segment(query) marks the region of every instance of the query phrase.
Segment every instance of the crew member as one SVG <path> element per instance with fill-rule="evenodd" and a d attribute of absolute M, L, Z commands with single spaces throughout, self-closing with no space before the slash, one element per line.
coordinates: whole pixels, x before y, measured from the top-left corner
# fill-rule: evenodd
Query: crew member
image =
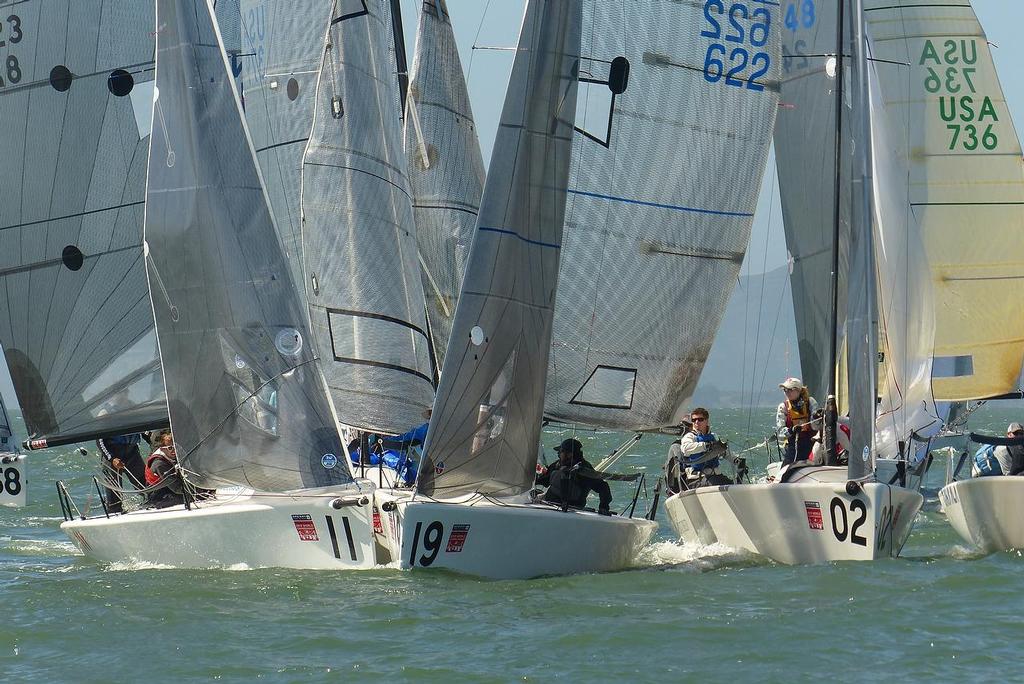
<path fill-rule="evenodd" d="M 170 430 L 164 430 L 156 436 L 154 443 L 156 447 L 147 460 L 145 466 L 145 480 L 147 487 L 160 485 L 160 487 L 149 492 L 149 503 L 158 508 L 162 508 L 183 503 L 183 494 L 181 478 L 177 470 L 177 461 L 175 448 Z"/>
<path fill-rule="evenodd" d="M 780 439 L 785 439 L 785 451 L 783 461 L 783 467 L 797 460 L 808 460 L 813 449 L 815 429 L 811 416 L 817 411 L 817 402 L 812 398 L 799 378 L 790 377 L 779 385 L 785 396 L 784 401 L 778 405 L 776 416 L 776 425 Z"/>
<path fill-rule="evenodd" d="M 104 497 L 107 511 L 111 513 L 120 513 L 124 510 L 121 493 L 122 483 L 122 474 L 127 473 L 130 484 L 136 487 L 142 487 L 145 480 L 145 466 L 139 450 L 141 434 L 136 433 L 100 439 L 96 442 L 104 463 L 103 478 L 106 484 Z"/>
<path fill-rule="evenodd" d="M 542 500 L 552 503 L 561 504 L 576 508 L 585 508 L 588 495 L 591 491 L 597 492 L 599 499 L 599 514 L 610 515 L 611 491 L 609 485 L 583 456 L 582 444 L 577 439 L 566 439 L 557 448 L 559 460 L 537 475 L 536 484 L 548 487 Z"/>

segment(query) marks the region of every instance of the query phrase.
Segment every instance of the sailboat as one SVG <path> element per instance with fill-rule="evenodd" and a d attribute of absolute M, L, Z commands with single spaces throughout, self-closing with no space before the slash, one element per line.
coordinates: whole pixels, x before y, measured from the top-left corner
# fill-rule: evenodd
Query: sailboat
<path fill-rule="evenodd" d="M 375 560 L 371 518 L 372 482 L 355 480 L 347 467 L 333 409 L 313 354 L 308 319 L 279 239 L 210 3 L 199 0 L 159 0 L 156 17 L 157 72 L 145 202 L 145 256 L 170 417 L 180 465 L 186 476 L 186 505 L 66 521 L 61 526 L 85 553 L 102 560 L 137 560 L 180 567 L 221 567 L 235 564 L 311 568 L 373 567 Z M 189 495 L 191 486 L 218 490 L 206 502 Z"/>
<path fill-rule="evenodd" d="M 800 124 L 786 120 L 794 115 L 810 122 L 823 115 L 831 118 L 836 145 L 820 156 L 835 166 L 853 149 L 851 201 L 844 206 L 838 172 L 833 192 L 817 193 L 831 210 L 831 221 L 825 222 L 826 208 L 819 205 L 819 215 L 799 216 L 811 232 L 831 223 L 833 230 L 825 254 L 805 243 L 803 270 L 795 269 L 794 296 L 811 299 L 802 311 L 797 301 L 802 364 L 810 379 L 836 393 L 836 378 L 847 383 L 839 404 L 849 407 L 852 446 L 848 466 L 789 466 L 780 483 L 742 484 L 686 490 L 666 500 L 666 512 L 682 540 L 704 544 L 718 542 L 791 564 L 839 560 L 866 560 L 899 554 L 924 499 L 919 492 L 880 475 L 885 463 L 904 463 L 915 439 L 927 446 L 927 431 L 938 427 L 930 387 L 931 356 L 934 325 L 926 263 L 921 257 L 920 226 L 905 201 L 908 194 L 906 174 L 899 166 L 911 153 L 882 105 L 876 74 L 886 66 L 875 63 L 868 72 L 862 2 L 852 2 L 854 86 L 851 90 L 854 118 L 847 134 L 841 119 L 845 104 L 843 51 L 828 57 L 827 37 L 846 34 L 844 16 L 849 5 L 840 2 L 836 12 L 819 5 L 815 13 L 799 3 L 786 3 L 786 72 L 779 128 L 782 132 Z M 790 194 L 799 209 L 813 210 L 820 168 L 805 164 L 799 176 L 810 184 Z M 834 279 L 846 273 L 845 308 L 839 306 L 841 281 L 822 292 L 807 291 L 817 273 L 832 271 Z M 788 158 L 807 150 L 779 149 L 780 180 Z M 830 93 L 838 107 L 815 106 L 815 88 L 819 98 Z M 885 370 L 879 376 L 876 347 L 881 336 Z M 837 343 L 842 319 L 845 345 Z M 845 348 L 845 364 L 839 361 L 840 345 Z M 820 356 L 831 347 L 827 362 Z M 848 215 L 847 230 L 840 220 Z"/>
<path fill-rule="evenodd" d="M 925 246 L 931 268 L 936 307 L 935 360 L 931 380 L 936 400 L 959 403 L 1020 397 L 1015 390 L 1024 357 L 1024 328 L 1019 315 L 1019 301 L 1024 295 L 1024 216 L 1019 209 L 1024 201 L 1024 175 L 1020 163 L 1022 151 L 983 30 L 969 2 L 949 2 L 920 7 L 885 8 L 886 3 L 868 4 L 881 58 L 910 63 L 909 75 L 905 75 L 914 95 L 907 100 L 905 115 L 917 122 L 912 131 L 916 153 L 910 173 L 914 189 L 912 204 L 926 228 Z M 942 510 L 958 534 L 970 545 L 987 552 L 1024 547 L 1024 477 L 999 476 L 948 481 L 938 494 Z M 971 434 L 972 439 L 996 444 L 1013 442 L 1004 437 L 994 438 Z M 882 81 L 883 91 L 894 86 Z"/>
<path fill-rule="evenodd" d="M 678 33 L 698 27 L 699 9 L 653 2 L 626 10 L 602 3 L 531 0 L 527 6 L 471 251 L 449 342 L 415 494 L 389 506 L 400 522 L 402 568 L 440 567 L 487 577 L 523 577 L 627 568 L 655 528 L 654 521 L 615 515 L 552 506 L 531 498 L 542 418 L 599 426 L 653 429 L 678 419 L 712 341 L 714 327 L 680 336 L 677 284 L 711 300 L 707 315 L 714 322 L 720 315 L 735 275 L 749 234 L 752 204 L 769 143 L 776 98 L 762 80 L 743 81 L 743 87 L 716 91 L 686 65 L 698 57 L 679 50 Z M 709 176 L 738 192 L 725 192 L 698 181 L 676 157 L 688 142 L 708 158 Z M 744 124 L 742 140 L 711 123 Z M 661 281 L 655 289 L 634 279 L 638 269 Z M 711 234 L 727 235 L 732 242 L 717 245 Z M 770 41 L 764 25 L 757 40 Z M 638 317 L 647 305 L 651 316 Z"/>

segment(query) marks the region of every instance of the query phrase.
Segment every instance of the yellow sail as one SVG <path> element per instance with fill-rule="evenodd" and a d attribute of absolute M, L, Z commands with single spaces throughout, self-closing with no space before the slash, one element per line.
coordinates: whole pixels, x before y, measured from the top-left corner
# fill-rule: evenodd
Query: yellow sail
<path fill-rule="evenodd" d="M 865 3 L 867 28 L 875 47 L 874 58 L 894 62 L 894 68 L 880 70 L 884 103 L 904 119 L 910 138 L 910 210 L 920 226 L 931 273 L 935 312 L 933 391 L 935 400 L 981 399 L 1015 389 L 1024 356 L 1024 169 L 1021 147 L 998 79 L 986 38 L 972 8 L 963 0 L 939 0 L 924 4 L 911 0 L 869 0 Z"/>

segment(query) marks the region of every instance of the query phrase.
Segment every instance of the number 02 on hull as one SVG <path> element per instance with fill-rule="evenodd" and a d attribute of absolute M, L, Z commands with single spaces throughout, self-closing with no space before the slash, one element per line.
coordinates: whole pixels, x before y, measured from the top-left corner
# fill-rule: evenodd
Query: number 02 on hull
<path fill-rule="evenodd" d="M 843 481 L 737 485 L 699 488 L 674 495 L 665 502 L 666 512 L 675 531 L 684 542 L 704 544 L 720 543 L 732 548 L 746 550 L 785 564 L 802 564 L 848 560 L 870 560 L 898 555 L 911 531 L 914 520 L 923 502 L 922 494 L 908 489 L 872 482 L 860 484 L 854 494 L 848 494 Z"/>

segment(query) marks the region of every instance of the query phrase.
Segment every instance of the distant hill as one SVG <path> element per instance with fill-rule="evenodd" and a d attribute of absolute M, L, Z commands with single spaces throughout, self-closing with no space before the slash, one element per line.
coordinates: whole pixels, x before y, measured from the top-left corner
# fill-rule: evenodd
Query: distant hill
<path fill-rule="evenodd" d="M 778 383 L 790 375 L 800 376 L 795 323 L 787 266 L 763 274 L 741 277 L 730 300 L 694 397 L 694 403 L 718 408 L 754 405 L 773 406 L 779 401 Z"/>

